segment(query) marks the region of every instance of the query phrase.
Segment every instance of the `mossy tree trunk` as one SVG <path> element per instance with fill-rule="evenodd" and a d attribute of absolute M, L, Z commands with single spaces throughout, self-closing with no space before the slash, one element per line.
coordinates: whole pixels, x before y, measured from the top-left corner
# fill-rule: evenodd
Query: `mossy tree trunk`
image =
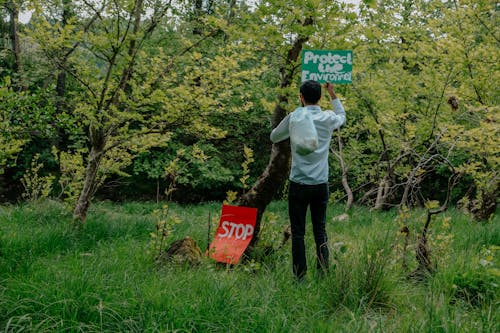
<path fill-rule="evenodd" d="M 265 210 L 269 204 L 275 197 L 277 193 L 283 186 L 289 174 L 290 158 L 291 155 L 289 139 L 281 142 L 273 144 L 269 161 L 267 166 L 250 190 L 243 195 L 239 203 L 243 206 L 253 207 L 258 209 L 256 224 L 253 237 L 248 250 L 251 251 L 253 246 L 257 243 L 260 230 L 262 217 Z M 295 64 L 298 58 L 304 44 L 308 40 L 308 36 L 298 36 L 288 51 L 285 62 L 280 69 L 281 79 L 280 86 L 283 90 L 291 86 L 295 73 L 296 68 Z M 286 115 L 288 111 L 283 107 L 288 104 L 289 98 L 288 94 L 281 94 L 274 109 L 272 119 L 272 128 L 276 127 Z M 307 18 L 303 23 L 304 26 L 313 25 L 313 18 Z"/>
<path fill-rule="evenodd" d="M 88 163 L 85 172 L 84 183 L 73 212 L 73 217 L 75 221 L 79 221 L 81 223 L 85 222 L 88 210 L 93 196 L 97 188 L 99 167 L 104 155 L 104 150 L 105 144 L 104 135 L 93 134 L 91 137 L 92 145 L 88 159 Z"/>

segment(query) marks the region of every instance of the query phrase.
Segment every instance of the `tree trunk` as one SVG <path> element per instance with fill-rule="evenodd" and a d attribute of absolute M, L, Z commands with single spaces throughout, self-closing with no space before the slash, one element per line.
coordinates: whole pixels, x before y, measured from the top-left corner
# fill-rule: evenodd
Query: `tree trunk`
<path fill-rule="evenodd" d="M 418 239 L 416 251 L 416 257 L 418 264 L 417 268 L 409 274 L 409 278 L 415 280 L 420 281 L 426 279 L 431 274 L 435 272 L 436 268 L 435 263 L 432 262 L 431 257 L 431 249 L 427 241 L 427 236 L 432 218 L 432 216 L 443 212 L 447 210 L 450 202 L 451 193 L 461 176 L 460 174 L 455 172 L 454 168 L 450 165 L 453 173 L 450 177 L 448 181 L 447 195 L 445 201 L 442 206 L 434 210 L 428 209 L 426 222 Z"/>
<path fill-rule="evenodd" d="M 88 209 L 90 205 L 91 200 L 95 192 L 97 183 L 97 177 L 99 166 L 103 156 L 102 150 L 99 150 L 92 146 L 89 157 L 89 161 L 87 165 L 85 175 L 83 188 L 80 194 L 74 210 L 73 216 L 74 220 L 77 220 L 84 224 L 87 215 Z"/>
<path fill-rule="evenodd" d="M 67 73 L 65 69 L 69 55 L 72 51 L 68 50 L 67 49 L 68 53 L 60 60 L 61 62 L 60 69 L 58 70 L 56 87 L 56 91 L 57 99 L 56 104 L 57 112 L 60 113 L 64 112 L 66 103 L 65 104 L 66 87 Z M 72 6 L 72 0 L 63 0 L 62 24 L 63 28 L 66 27 L 67 23 L 70 18 L 74 16 L 71 6 Z"/>
<path fill-rule="evenodd" d="M 86 168 L 83 188 L 76 203 L 73 215 L 74 220 L 77 220 L 84 224 L 86 218 L 87 212 L 91 202 L 91 200 L 97 188 L 99 167 L 105 152 L 106 136 L 103 130 L 95 128 L 92 124 L 89 129 L 90 134 L 91 148 L 88 162 Z"/>
<path fill-rule="evenodd" d="M 416 173 L 419 169 L 415 168 L 410 172 L 410 174 L 407 179 L 402 197 L 399 205 L 400 209 L 404 206 L 405 206 L 409 207 L 410 205 L 409 198 L 410 190 L 415 183 L 415 177 Z"/>
<path fill-rule="evenodd" d="M 269 162 L 265 170 L 250 190 L 242 196 L 239 204 L 243 206 L 254 207 L 258 209 L 256 225 L 255 226 L 254 235 L 252 239 L 251 246 L 257 242 L 262 216 L 269 203 L 271 202 L 278 191 L 286 181 L 288 174 L 290 162 L 290 145 L 288 140 L 273 145 Z"/>
<path fill-rule="evenodd" d="M 349 185 L 347 177 L 348 173 L 348 168 L 343 157 L 343 145 L 340 134 L 340 128 L 337 132 L 337 136 L 338 144 L 339 151 L 337 153 L 332 147 L 331 152 L 336 156 L 340 163 L 342 173 L 341 182 L 345 191 L 347 196 L 347 200 L 345 210 L 346 212 L 350 209 L 352 205 L 354 200 L 353 193 Z"/>
<path fill-rule="evenodd" d="M 348 171 L 342 158 L 341 162 L 342 172 L 342 184 L 347 195 L 347 200 L 345 208 L 346 211 L 349 211 L 353 203 L 354 199 L 352 191 L 349 185 L 347 177 Z"/>
<path fill-rule="evenodd" d="M 18 26 L 19 18 L 19 9 L 17 4 L 13 1 L 10 1 L 5 5 L 9 12 L 10 20 L 10 37 L 12 45 L 12 50 L 14 58 L 13 72 L 17 75 L 16 86 L 19 91 L 26 91 L 27 87 L 24 78 L 23 67 L 21 57 L 21 50 L 19 34 Z"/>
<path fill-rule="evenodd" d="M 266 168 L 249 191 L 243 195 L 239 204 L 243 206 L 253 207 L 258 209 L 257 218 L 253 237 L 247 252 L 251 250 L 258 240 L 262 216 L 269 203 L 272 201 L 278 191 L 282 187 L 286 180 L 289 172 L 290 158 L 291 155 L 289 139 L 272 145 L 270 160 Z M 303 44 L 308 40 L 308 36 L 299 36 L 288 51 L 285 63 L 280 69 L 281 77 L 280 88 L 288 88 L 292 84 L 296 66 L 293 66 L 297 60 L 302 49 Z M 287 104 L 289 96 L 285 94 L 278 96 L 278 101 L 273 112 L 272 121 L 272 128 L 276 127 L 279 123 L 286 115 L 286 111 L 282 106 Z M 309 17 L 303 23 L 304 26 L 312 25 L 313 19 Z"/>
<path fill-rule="evenodd" d="M 380 210 L 384 208 L 386 204 L 387 198 L 389 194 L 390 190 L 391 183 L 390 179 L 388 175 L 387 175 L 380 181 L 377 193 L 376 201 L 374 205 L 374 209 L 376 210 Z"/>
<path fill-rule="evenodd" d="M 84 185 L 74 209 L 73 217 L 82 223 L 85 221 L 88 209 L 92 198 L 98 186 L 98 173 L 101 161 L 104 155 L 107 137 L 109 136 L 109 129 L 102 128 L 103 124 L 93 125 L 91 124 L 89 129 L 91 148 L 85 174 Z M 130 59 L 122 72 L 119 84 L 109 99 L 105 101 L 108 92 L 106 87 L 101 91 L 101 100 L 98 104 L 98 109 L 102 112 L 108 112 L 112 106 L 116 106 L 119 102 L 120 91 L 127 91 L 129 82 L 133 72 L 133 66 L 135 62 L 135 56 L 139 47 L 136 38 L 137 33 L 139 32 L 144 1 L 142 0 L 135 0 L 131 21 L 133 20 L 133 36 L 130 40 L 127 53 L 130 57 Z M 104 87 L 108 86 L 112 71 L 116 64 L 114 61 L 121 51 L 116 49 L 109 64 L 108 74 Z M 70 5 L 71 0 L 65 0 L 65 5 Z"/>

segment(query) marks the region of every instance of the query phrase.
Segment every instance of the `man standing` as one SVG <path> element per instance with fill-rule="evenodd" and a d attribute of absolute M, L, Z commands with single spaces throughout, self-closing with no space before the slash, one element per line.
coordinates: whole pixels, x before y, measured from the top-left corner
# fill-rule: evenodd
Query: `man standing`
<path fill-rule="evenodd" d="M 326 83 L 325 87 L 331 99 L 331 103 L 334 111 L 328 110 L 322 111 L 318 103 L 321 98 L 321 86 L 318 82 L 310 80 L 303 82 L 300 88 L 300 98 L 302 106 L 306 108 L 313 120 L 318 136 L 318 146 L 316 150 L 306 155 L 299 154 L 292 149 L 292 156 L 288 202 L 292 236 L 292 248 L 293 272 L 298 280 L 304 279 L 307 271 L 305 244 L 304 240 L 307 209 L 310 208 L 310 210 L 317 255 L 317 269 L 328 269 L 329 257 L 326 229 L 326 209 L 329 198 L 328 181 L 328 154 L 333 131 L 345 123 L 345 112 L 341 102 L 337 97 L 331 83 Z M 292 112 L 284 118 L 276 128 L 271 132 L 270 138 L 273 143 L 282 141 L 290 137 L 289 125 Z"/>

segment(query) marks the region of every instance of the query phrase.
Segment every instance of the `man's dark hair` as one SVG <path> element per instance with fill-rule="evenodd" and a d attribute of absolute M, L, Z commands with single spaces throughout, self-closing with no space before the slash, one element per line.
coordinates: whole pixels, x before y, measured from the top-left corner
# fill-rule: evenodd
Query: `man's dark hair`
<path fill-rule="evenodd" d="M 308 104 L 315 104 L 320 100 L 321 96 L 321 85 L 316 81 L 312 80 L 308 80 L 308 81 L 303 82 L 300 88 L 300 92 L 304 98 L 305 103 Z"/>

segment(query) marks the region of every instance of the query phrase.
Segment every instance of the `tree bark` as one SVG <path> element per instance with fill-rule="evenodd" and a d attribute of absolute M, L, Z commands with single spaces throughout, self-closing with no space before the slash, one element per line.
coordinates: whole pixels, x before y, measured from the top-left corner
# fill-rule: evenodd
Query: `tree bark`
<path fill-rule="evenodd" d="M 282 187 L 286 180 L 289 172 L 290 158 L 291 155 L 289 139 L 272 145 L 272 148 L 269 162 L 266 168 L 249 191 L 243 195 L 239 203 L 243 206 L 253 207 L 258 209 L 257 218 L 253 237 L 247 252 L 251 251 L 258 240 L 262 216 L 269 203 L 272 201 L 278 191 Z M 292 84 L 295 71 L 294 65 L 298 58 L 304 43 L 308 40 L 308 36 L 299 36 L 294 42 L 288 52 L 285 63 L 280 69 L 281 77 L 280 88 L 287 88 Z M 286 115 L 286 110 L 282 107 L 288 103 L 289 95 L 283 94 L 278 97 L 278 102 L 274 109 L 272 119 L 272 128 L 276 127 L 279 123 Z M 312 25 L 313 19 L 310 17 L 303 22 L 304 26 Z"/>
<path fill-rule="evenodd" d="M 86 169 L 83 188 L 80 194 L 74 210 L 73 216 L 74 220 L 84 223 L 86 218 L 87 214 L 91 201 L 96 189 L 97 177 L 99 166 L 103 156 L 102 150 L 100 151 L 94 147 L 92 147 L 90 152 L 89 159 Z"/>
<path fill-rule="evenodd" d="M 68 57 L 72 51 L 70 50 L 65 50 L 66 54 L 60 61 L 61 61 L 60 69 L 58 70 L 56 87 L 56 91 L 57 99 L 56 104 L 57 112 L 61 113 L 64 111 L 66 103 L 65 104 L 66 86 L 67 74 L 65 69 Z M 67 25 L 68 20 L 73 16 L 73 11 L 71 10 L 72 0 L 64 0 L 63 3 L 62 24 L 63 28 Z"/>
<path fill-rule="evenodd" d="M 387 200 L 391 183 L 390 180 L 389 175 L 386 175 L 380 182 L 378 187 L 376 200 L 373 209 L 377 210 L 381 210 L 384 206 Z"/>
<path fill-rule="evenodd" d="M 19 91 L 26 91 L 27 89 L 26 83 L 24 79 L 24 75 L 22 62 L 21 55 L 21 47 L 20 43 L 18 21 L 19 23 L 19 9 L 17 4 L 13 1 L 9 1 L 4 5 L 9 12 L 10 19 L 9 28 L 10 37 L 12 45 L 12 52 L 14 56 L 13 72 L 17 75 L 16 86 Z"/>
<path fill-rule="evenodd" d="M 84 224 L 86 218 L 89 206 L 97 188 L 99 167 L 105 152 L 106 137 L 103 131 L 91 125 L 89 130 L 90 134 L 91 148 L 85 173 L 84 184 L 74 209 L 73 216 L 74 220 Z"/>
<path fill-rule="evenodd" d="M 345 191 L 346 191 L 347 196 L 347 200 L 345 208 L 346 211 L 349 211 L 352 206 L 354 200 L 353 193 L 349 185 L 347 177 L 348 171 L 343 160 L 341 161 L 342 173 L 342 177 L 341 181 Z"/>
<path fill-rule="evenodd" d="M 432 218 L 432 216 L 443 212 L 447 210 L 449 205 L 452 190 L 457 183 L 461 176 L 458 172 L 457 174 L 451 164 L 450 165 L 452 172 L 453 172 L 448 181 L 447 195 L 445 201 L 442 206 L 434 210 L 428 209 L 427 214 L 426 222 L 423 228 L 421 235 L 419 235 L 416 250 L 416 257 L 418 264 L 417 268 L 409 274 L 409 278 L 415 280 L 424 280 L 426 277 L 435 272 L 436 268 L 431 259 L 431 250 L 427 240 L 427 234 Z"/>
<path fill-rule="evenodd" d="M 290 162 L 290 145 L 288 140 L 273 145 L 269 162 L 266 168 L 251 189 L 243 195 L 240 201 L 240 205 L 250 207 L 254 207 L 258 209 L 257 218 L 253 237 L 250 246 L 252 246 L 257 242 L 263 213 L 278 191 L 283 185 L 287 179 Z"/>
<path fill-rule="evenodd" d="M 335 156 L 336 156 L 340 163 L 342 172 L 341 182 L 343 186 L 347 196 L 347 200 L 345 208 L 345 211 L 348 211 L 351 207 L 353 203 L 354 199 L 353 193 L 349 185 L 347 176 L 348 174 L 348 168 L 343 157 L 343 145 L 340 134 L 340 128 L 337 132 L 337 137 L 339 150 L 337 153 L 333 148 L 331 150 Z"/>

